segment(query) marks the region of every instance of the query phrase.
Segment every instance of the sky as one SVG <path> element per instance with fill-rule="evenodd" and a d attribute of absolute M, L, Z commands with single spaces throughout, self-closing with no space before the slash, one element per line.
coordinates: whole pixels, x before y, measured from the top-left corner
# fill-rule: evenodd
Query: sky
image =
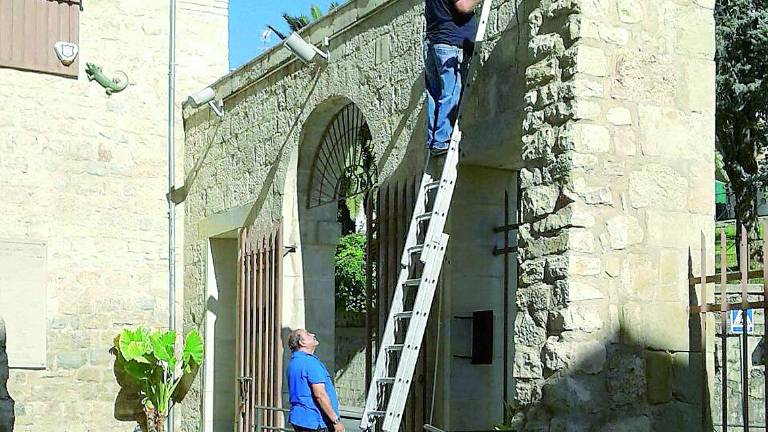
<path fill-rule="evenodd" d="M 309 15 L 310 5 L 317 4 L 325 12 L 331 0 L 229 0 L 229 61 L 230 71 L 244 64 L 265 50 L 278 43 L 278 38 L 273 35 L 268 41 L 264 42 L 260 38 L 268 23 L 287 35 L 288 28 L 282 17 L 282 13 L 286 12 L 292 15 Z"/>

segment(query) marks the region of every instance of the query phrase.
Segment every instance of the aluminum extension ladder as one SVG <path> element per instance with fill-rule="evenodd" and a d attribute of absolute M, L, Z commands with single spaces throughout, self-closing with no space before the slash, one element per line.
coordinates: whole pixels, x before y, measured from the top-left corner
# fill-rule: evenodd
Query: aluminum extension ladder
<path fill-rule="evenodd" d="M 462 110 L 459 106 L 459 111 L 439 178 L 431 174 L 429 167 L 432 157 L 427 157 L 427 168 L 422 178 L 400 263 L 401 267 L 385 330 L 380 337 L 379 350 L 360 426 L 362 431 L 375 431 L 380 423 L 383 432 L 398 432 L 420 350 L 437 284 L 441 271 L 449 236 L 443 232 L 457 177 L 461 133 L 459 126 Z M 469 64 L 466 81 L 463 85 L 463 99 L 468 96 L 468 91 L 473 80 L 473 72 L 484 41 L 492 0 L 483 0 L 473 54 Z"/>

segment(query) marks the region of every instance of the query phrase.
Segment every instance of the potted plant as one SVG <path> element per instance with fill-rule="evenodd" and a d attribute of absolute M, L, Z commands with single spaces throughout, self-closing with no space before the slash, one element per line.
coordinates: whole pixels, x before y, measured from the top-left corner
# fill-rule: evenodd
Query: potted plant
<path fill-rule="evenodd" d="M 125 329 L 115 338 L 112 353 L 116 356 L 115 370 L 118 381 L 124 389 L 129 388 L 140 401 L 146 422 L 142 426 L 150 432 L 164 432 L 164 424 L 172 404 L 183 399 L 203 360 L 203 340 L 195 329 L 188 333 L 179 356 L 176 350 L 176 331 L 158 331 L 150 332 L 142 327 L 134 330 Z"/>

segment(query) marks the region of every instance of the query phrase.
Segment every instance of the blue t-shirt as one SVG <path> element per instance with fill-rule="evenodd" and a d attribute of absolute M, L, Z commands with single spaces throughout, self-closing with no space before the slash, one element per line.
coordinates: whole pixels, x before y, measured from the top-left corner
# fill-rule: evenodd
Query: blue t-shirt
<path fill-rule="evenodd" d="M 474 42 L 477 30 L 477 23 L 474 13 L 468 14 L 462 14 L 456 11 L 454 4 L 455 0 L 426 0 L 425 10 L 425 14 L 427 25 L 427 40 L 434 44 L 441 43 L 461 47 L 469 48 Z"/>
<path fill-rule="evenodd" d="M 330 421 L 316 402 L 312 394 L 311 385 L 321 383 L 325 384 L 325 389 L 330 399 L 333 408 L 337 416 L 339 415 L 339 407 L 337 395 L 331 377 L 326 368 L 318 358 L 313 355 L 300 351 L 294 351 L 287 367 L 287 379 L 291 406 L 289 416 L 289 422 L 294 425 L 312 429 L 317 428 L 323 428 L 330 424 Z"/>

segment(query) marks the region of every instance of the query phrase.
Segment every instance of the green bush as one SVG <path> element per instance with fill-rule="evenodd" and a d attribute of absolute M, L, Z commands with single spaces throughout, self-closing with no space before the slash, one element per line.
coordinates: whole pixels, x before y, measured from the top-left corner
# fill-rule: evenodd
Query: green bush
<path fill-rule="evenodd" d="M 142 327 L 135 330 L 125 329 L 115 339 L 112 352 L 116 357 L 115 368 L 119 376 L 118 380 L 123 387 L 127 386 L 137 391 L 147 420 L 147 426 L 150 431 L 162 432 L 172 401 L 178 402 L 183 399 L 185 388 L 181 383 L 193 380 L 203 360 L 203 341 L 196 329 L 187 334 L 180 357 L 176 351 L 176 331 L 160 331 L 150 332 Z"/>
<path fill-rule="evenodd" d="M 336 251 L 334 266 L 335 266 L 336 304 L 338 309 L 350 312 L 362 313 L 366 311 L 366 252 L 366 234 L 354 233 L 342 237 Z"/>

